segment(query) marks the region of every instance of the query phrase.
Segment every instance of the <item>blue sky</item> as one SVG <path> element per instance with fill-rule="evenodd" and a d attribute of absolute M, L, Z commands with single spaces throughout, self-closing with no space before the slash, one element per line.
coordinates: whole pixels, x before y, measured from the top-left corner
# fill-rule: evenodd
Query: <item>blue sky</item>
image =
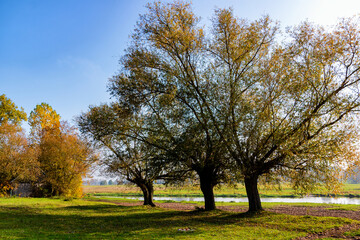
<path fill-rule="evenodd" d="M 35 0 L 0 0 L 0 94 L 5 94 L 29 114 L 36 104 L 43 102 L 50 104 L 61 116 L 63 120 L 72 121 L 74 117 L 87 110 L 88 106 L 108 102 L 109 98 L 106 88 L 108 79 L 116 73 L 119 68 L 118 61 L 129 41 L 129 37 L 140 14 L 146 11 L 145 6 L 148 1 L 142 0 L 63 0 L 59 1 Z M 360 13 L 360 1 L 354 0 L 267 0 L 232 0 L 193 0 L 193 9 L 202 19 L 202 24 L 206 24 L 211 16 L 215 7 L 233 7 L 235 14 L 240 17 L 254 20 L 265 14 L 269 14 L 271 18 L 280 21 L 282 27 L 297 24 L 306 19 L 322 25 L 330 25 L 336 23 L 337 17 L 349 17 Z"/>

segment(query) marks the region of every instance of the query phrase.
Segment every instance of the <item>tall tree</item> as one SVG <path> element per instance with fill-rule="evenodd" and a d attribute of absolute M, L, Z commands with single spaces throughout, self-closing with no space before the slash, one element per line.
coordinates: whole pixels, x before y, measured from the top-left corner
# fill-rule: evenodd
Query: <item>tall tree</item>
<path fill-rule="evenodd" d="M 207 80 L 206 61 L 206 42 L 203 28 L 197 26 L 199 19 L 191 12 L 190 4 L 178 3 L 164 5 L 160 3 L 148 4 L 149 13 L 142 15 L 133 36 L 133 41 L 126 54 L 121 61 L 124 70 L 118 75 L 112 78 L 110 84 L 110 92 L 118 101 L 120 107 L 135 113 L 151 116 L 153 120 L 152 128 L 142 129 L 142 132 L 152 132 L 167 139 L 166 144 L 171 144 L 172 148 L 167 148 L 168 162 L 178 163 L 187 169 L 195 171 L 199 177 L 201 189 L 204 193 L 205 205 L 206 210 L 216 209 L 213 190 L 214 186 L 228 179 L 227 168 L 226 168 L 228 157 L 224 152 L 222 141 L 217 133 L 208 110 L 215 101 L 216 94 L 214 90 L 218 87 Z"/>
<path fill-rule="evenodd" d="M 81 186 L 82 182 L 82 178 L 87 172 L 92 162 L 96 160 L 96 156 L 93 151 L 89 143 L 83 139 L 79 138 L 74 128 L 71 127 L 65 122 L 60 123 L 60 117 L 52 107 L 45 103 L 40 104 L 42 105 L 37 105 L 30 115 L 29 122 L 31 126 L 31 133 L 34 140 L 34 144 L 38 146 L 39 153 L 38 160 L 41 170 L 41 174 L 38 180 L 38 185 L 37 194 L 44 196 L 64 196 L 79 197 L 82 193 Z"/>
<path fill-rule="evenodd" d="M 334 183 L 338 178 L 339 173 L 345 165 L 350 166 L 356 159 L 354 144 L 358 140 L 353 119 L 359 106 L 359 51 L 360 29 L 355 19 L 345 19 L 332 29 L 326 30 L 306 22 L 289 30 L 286 42 L 279 46 L 275 41 L 276 28 L 272 27 L 269 19 L 265 18 L 248 25 L 247 23 L 234 17 L 231 10 L 218 10 L 214 22 L 214 38 L 211 49 L 217 67 L 213 69 L 214 75 L 222 74 L 221 83 L 224 87 L 224 94 L 228 96 L 226 112 L 228 116 L 229 130 L 226 144 L 230 154 L 236 163 L 238 170 L 243 176 L 249 201 L 249 211 L 258 211 L 262 209 L 257 186 L 258 178 L 263 175 L 285 176 L 292 181 L 296 190 L 309 191 L 318 183 Z"/>

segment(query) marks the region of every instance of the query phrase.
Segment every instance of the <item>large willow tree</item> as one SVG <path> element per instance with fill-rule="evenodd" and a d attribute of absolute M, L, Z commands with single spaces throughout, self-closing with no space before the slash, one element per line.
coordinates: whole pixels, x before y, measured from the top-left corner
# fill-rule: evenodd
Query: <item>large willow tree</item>
<path fill-rule="evenodd" d="M 153 195 L 154 191 L 153 182 L 157 180 L 178 180 L 184 177 L 187 172 L 178 167 L 175 169 L 169 161 L 164 161 L 166 151 L 171 147 L 164 135 L 155 135 L 145 129 L 152 129 L 151 120 L 143 116 L 130 114 L 123 105 L 122 107 L 115 103 L 110 105 L 92 106 L 88 112 L 83 114 L 77 119 L 81 132 L 92 139 L 97 148 L 103 152 L 101 161 L 98 163 L 105 168 L 106 172 L 116 177 L 123 178 L 139 187 L 143 193 L 144 201 L 144 205 L 155 206 L 153 199 Z"/>
<path fill-rule="evenodd" d="M 213 79 L 222 89 L 221 94 L 226 100 L 218 105 L 224 106 L 226 115 L 227 132 L 218 131 L 222 136 L 231 156 L 236 163 L 237 169 L 243 176 L 248 197 L 250 211 L 257 211 L 262 209 L 257 187 L 258 178 L 264 174 L 269 178 L 285 177 L 292 182 L 295 189 L 304 192 L 311 190 L 319 182 L 331 187 L 339 180 L 340 172 L 356 161 L 356 150 L 353 145 L 357 142 L 356 118 L 355 113 L 359 106 L 359 63 L 359 47 L 360 33 L 357 19 L 344 19 L 331 29 L 325 29 L 306 22 L 289 29 L 283 43 L 275 42 L 277 29 L 271 26 L 270 20 L 266 18 L 251 23 L 235 18 L 230 10 L 218 10 L 214 20 L 213 37 L 209 48 L 214 64 L 212 69 Z M 222 127 L 221 123 L 215 120 L 217 126 Z"/>
<path fill-rule="evenodd" d="M 260 176 L 266 176 L 268 180 L 283 177 L 292 182 L 297 190 L 306 191 L 318 183 L 332 184 L 339 176 L 339 172 L 352 164 L 355 157 L 354 143 L 356 139 L 355 113 L 360 103 L 359 74 L 360 65 L 359 50 L 360 32 L 357 19 L 345 19 L 329 30 L 306 22 L 288 30 L 284 37 L 280 37 L 277 24 L 266 16 L 253 22 L 235 17 L 231 9 L 217 9 L 212 19 L 212 25 L 207 32 L 199 23 L 199 18 L 193 13 L 189 4 L 180 2 L 165 4 L 157 2 L 147 6 L 148 12 L 141 16 L 132 36 L 132 43 L 120 62 L 122 67 L 119 74 L 111 80 L 110 91 L 119 105 L 130 114 L 146 116 L 153 122 L 152 128 L 143 128 L 142 132 L 152 132 L 168 138 L 177 156 L 167 160 L 185 162 L 198 173 L 204 194 L 213 199 L 212 188 L 226 176 L 236 177 L 244 181 L 249 201 L 249 212 L 262 210 L 257 184 Z M 207 210 L 215 209 L 215 204 L 210 201 L 204 204 Z"/>

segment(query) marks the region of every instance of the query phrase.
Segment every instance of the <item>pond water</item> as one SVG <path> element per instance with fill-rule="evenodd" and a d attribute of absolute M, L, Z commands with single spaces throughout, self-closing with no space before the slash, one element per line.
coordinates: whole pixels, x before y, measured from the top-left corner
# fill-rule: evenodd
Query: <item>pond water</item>
<path fill-rule="evenodd" d="M 360 205 L 360 198 L 356 198 L 340 197 L 336 198 L 332 197 L 305 197 L 301 198 L 261 198 L 261 202 L 271 202 L 294 203 L 317 203 L 338 204 L 355 204 Z M 194 201 L 203 202 L 205 198 L 199 197 L 154 197 L 154 200 L 161 200 L 184 201 Z M 247 198 L 222 197 L 221 197 L 215 197 L 215 202 L 248 202 Z M 123 197 L 121 198 L 135 199 L 142 200 L 142 197 Z"/>

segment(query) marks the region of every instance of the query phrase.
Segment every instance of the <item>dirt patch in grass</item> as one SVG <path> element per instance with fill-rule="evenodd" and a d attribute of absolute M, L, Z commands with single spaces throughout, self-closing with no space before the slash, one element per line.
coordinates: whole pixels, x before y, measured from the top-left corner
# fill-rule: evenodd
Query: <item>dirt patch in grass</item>
<path fill-rule="evenodd" d="M 326 217 L 324 216 L 337 217 L 342 217 L 360 221 L 360 211 L 355 211 L 327 209 L 327 206 L 298 206 L 282 205 L 278 206 L 269 208 L 265 208 L 266 211 L 291 215 L 302 215 L 319 216 Z M 194 210 L 199 205 L 191 203 L 168 202 L 170 203 L 156 203 L 157 207 L 182 211 L 190 211 Z M 242 206 L 218 206 L 217 208 L 221 210 L 232 212 L 246 212 L 248 207 Z M 142 201 L 127 202 L 123 202 L 101 199 L 95 201 L 108 202 L 124 206 L 137 206 L 142 205 Z"/>
<path fill-rule="evenodd" d="M 338 217 L 347 218 L 355 220 L 360 220 L 360 211 L 335 210 L 331 209 L 327 209 L 327 207 L 319 206 L 279 206 L 267 209 L 265 209 L 272 212 L 293 215 L 307 215 L 325 217 Z M 310 234 L 305 237 L 298 238 L 295 240 L 304 240 L 317 239 L 327 238 L 350 239 L 360 239 L 360 236 L 350 237 L 352 236 L 345 236 L 344 233 L 360 229 L 360 224 L 350 224 L 335 228 L 327 230 L 323 232 L 319 233 Z"/>
<path fill-rule="evenodd" d="M 303 215 L 320 216 L 341 217 L 357 220 L 360 220 L 360 211 L 356 211 L 338 210 L 327 209 L 327 207 L 319 206 L 287 206 L 283 205 L 285 206 L 279 206 L 267 209 L 266 210 L 277 213 L 282 213 L 292 215 Z"/>

